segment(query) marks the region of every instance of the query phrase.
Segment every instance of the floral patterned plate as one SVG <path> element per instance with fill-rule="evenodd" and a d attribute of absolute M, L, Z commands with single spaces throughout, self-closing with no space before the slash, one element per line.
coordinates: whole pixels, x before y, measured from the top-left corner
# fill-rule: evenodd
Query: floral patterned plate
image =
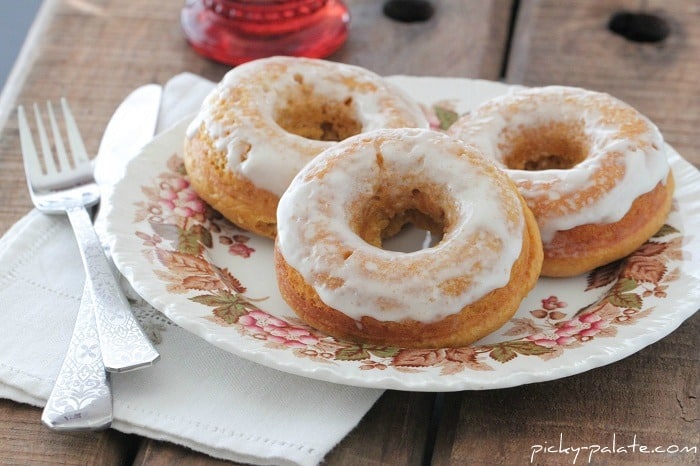
<path fill-rule="evenodd" d="M 579 277 L 567 279 L 541 279 L 510 322 L 486 338 L 470 346 L 458 348 L 415 349 L 363 345 L 334 339 L 303 324 L 279 296 L 273 268 L 272 241 L 236 228 L 201 201 L 189 186 L 182 164 L 182 146 L 187 120 L 156 138 L 129 164 L 127 177 L 118 184 L 107 203 L 107 233 L 118 268 L 142 297 L 179 325 L 222 349 L 264 365 L 294 374 L 348 385 L 420 391 L 445 391 L 499 388 L 559 378 L 617 361 L 668 335 L 700 307 L 700 241 L 695 235 L 700 229 L 700 173 L 669 147 L 669 152 L 677 186 L 674 207 L 664 228 L 628 258 Z M 435 127 L 445 129 L 455 118 L 481 101 L 513 89 L 500 83 L 460 79 L 400 77 L 390 78 L 423 103 Z"/>

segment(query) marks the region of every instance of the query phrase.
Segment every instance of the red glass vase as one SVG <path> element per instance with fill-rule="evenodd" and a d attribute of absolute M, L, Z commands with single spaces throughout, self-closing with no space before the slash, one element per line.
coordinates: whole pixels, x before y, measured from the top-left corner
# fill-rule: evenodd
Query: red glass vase
<path fill-rule="evenodd" d="M 186 38 L 192 47 L 203 56 L 230 65 L 236 65 L 255 59 L 276 55 L 300 56 L 315 58 L 325 57 L 339 48 L 347 38 L 349 23 L 349 11 L 341 0 L 188 0 L 181 12 L 181 24 Z"/>

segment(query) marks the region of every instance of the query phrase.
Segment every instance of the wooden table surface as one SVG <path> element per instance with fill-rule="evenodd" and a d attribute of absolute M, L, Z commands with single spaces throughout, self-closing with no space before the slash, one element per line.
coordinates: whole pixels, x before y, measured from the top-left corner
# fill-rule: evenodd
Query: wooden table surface
<path fill-rule="evenodd" d="M 384 75 L 403 74 L 484 78 L 528 85 L 562 84 L 580 86 L 611 93 L 641 110 L 660 127 L 667 141 L 696 166 L 700 166 L 700 6 L 696 1 L 556 0 L 435 0 L 436 14 L 426 22 L 406 24 L 384 18 L 380 0 L 347 0 L 353 20 L 348 42 L 329 59 L 364 66 Z M 628 445 L 635 439 L 648 446 L 694 446 L 696 453 L 643 454 L 638 451 L 594 456 L 593 464 L 700 464 L 700 315 L 694 315 L 669 336 L 622 361 L 559 380 L 499 390 L 458 392 L 445 394 L 387 391 L 359 424 L 326 458 L 327 465 L 498 464 L 528 464 L 535 445 L 559 446 L 560 435 L 569 447 L 609 446 L 613 436 Z M 46 0 L 32 34 L 31 46 L 21 55 L 0 101 L 0 193 L 0 234 L 32 208 L 24 183 L 15 106 L 66 96 L 72 105 L 88 147 L 94 151 L 111 113 L 131 89 L 148 82 L 164 83 L 172 76 L 186 70 L 217 81 L 230 68 L 199 57 L 185 44 L 179 24 L 180 1 L 144 0 Z M 0 463 L 6 464 L 205 465 L 228 464 L 174 445 L 109 430 L 100 432 L 60 434 L 41 426 L 39 409 L 0 399 Z M 641 7 L 670 26 L 670 35 L 660 42 L 642 43 L 628 40 L 607 29 L 611 16 L 620 11 L 640 12 Z M 573 454 L 553 453 L 535 456 L 536 464 L 572 464 Z M 584 451 L 575 464 L 588 463 Z"/>

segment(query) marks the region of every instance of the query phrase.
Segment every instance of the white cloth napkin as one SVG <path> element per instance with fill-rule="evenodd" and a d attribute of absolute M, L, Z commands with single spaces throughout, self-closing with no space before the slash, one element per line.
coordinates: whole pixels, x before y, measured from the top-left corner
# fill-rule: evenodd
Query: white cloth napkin
<path fill-rule="evenodd" d="M 217 348 L 173 324 L 157 311 L 141 301 L 135 304 L 136 314 L 162 356 L 154 367 L 123 374 L 113 374 L 114 416 L 113 429 L 177 443 L 219 458 L 254 464 L 317 464 L 344 437 L 349 433 L 378 398 L 382 391 L 326 383 L 292 375 L 254 364 Z M 62 216 L 47 216 L 33 210 L 0 238 L 0 397 L 43 407 L 50 393 L 67 348 L 80 301 L 84 277 L 76 244 L 67 219 Z M 158 129 L 163 130 L 197 109 L 212 83 L 187 72 L 174 77 L 165 87 Z"/>

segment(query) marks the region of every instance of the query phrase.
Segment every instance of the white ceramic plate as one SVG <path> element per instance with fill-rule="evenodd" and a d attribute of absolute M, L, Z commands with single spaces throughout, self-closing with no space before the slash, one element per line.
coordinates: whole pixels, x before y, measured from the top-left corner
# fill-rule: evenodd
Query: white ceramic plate
<path fill-rule="evenodd" d="M 541 279 L 510 322 L 492 335 L 468 347 L 423 350 L 367 346 L 337 340 L 305 326 L 282 300 L 276 285 L 272 257 L 272 241 L 235 228 L 198 199 L 184 177 L 181 157 L 186 121 L 157 137 L 129 164 L 127 176 L 116 187 L 108 202 L 107 234 L 117 266 L 141 296 L 176 323 L 218 347 L 257 363 L 298 375 L 349 385 L 419 391 L 446 391 L 499 388 L 560 378 L 620 360 L 669 334 L 700 307 L 700 241 L 694 234 L 700 230 L 700 173 L 669 147 L 677 188 L 674 205 L 666 227 L 625 261 L 570 279 Z M 426 106 L 436 126 L 445 125 L 481 101 L 513 89 L 499 83 L 461 79 L 394 77 L 390 78 Z"/>

